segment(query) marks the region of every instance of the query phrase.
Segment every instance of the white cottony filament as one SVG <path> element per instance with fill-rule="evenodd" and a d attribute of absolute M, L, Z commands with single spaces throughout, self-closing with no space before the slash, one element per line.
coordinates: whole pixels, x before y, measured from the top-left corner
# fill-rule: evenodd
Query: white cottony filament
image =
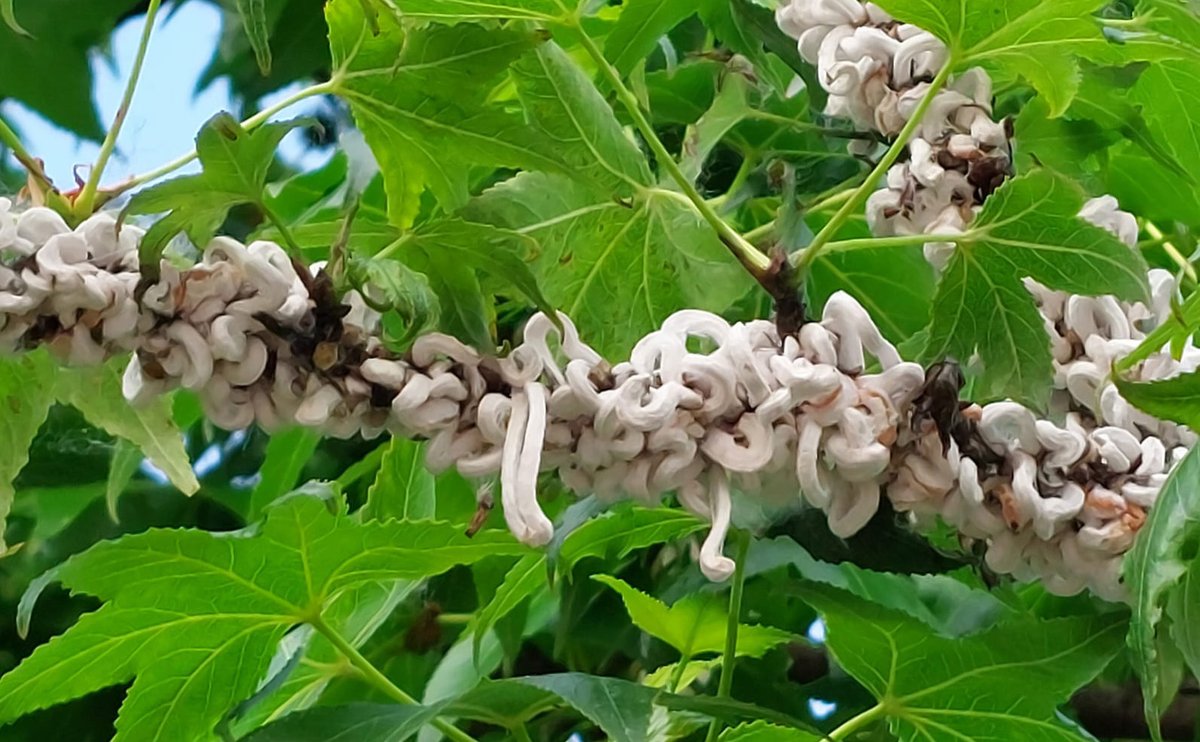
<path fill-rule="evenodd" d="M 700 566 L 711 579 L 727 579 L 735 565 L 722 553 L 735 493 L 780 503 L 804 501 L 827 512 L 833 533 L 853 536 L 873 517 L 883 496 L 919 521 L 937 515 L 988 545 L 988 563 L 1024 578 L 1041 578 L 1060 592 L 1088 587 L 1107 597 L 1121 597 L 1117 566 L 1171 469 L 1194 439 L 1190 432 L 1134 411 L 1107 382 L 1109 366 L 1169 312 L 1170 292 L 1157 289 L 1153 307 L 1058 295 L 1031 284 L 1048 324 L 1068 349 L 1058 358 L 1065 406 L 1078 405 L 1061 424 L 1037 419 L 1022 406 L 1003 402 L 972 411 L 983 439 L 1009 463 L 985 472 L 951 443 L 944 452 L 936 430 L 912 429 L 912 404 L 925 379 L 921 366 L 904 362 L 853 297 L 835 292 L 818 321 L 805 325 L 797 337 L 781 337 L 771 321 L 732 323 L 695 309 L 678 312 L 638 343 L 629 361 L 611 366 L 581 341 L 569 318 L 560 315 L 561 330 L 540 314 L 531 319 L 525 341 L 506 358 L 487 357 L 444 335 L 425 335 L 405 358 L 388 354 L 377 341 L 377 319 L 353 294 L 347 297 L 355 323 L 343 321 L 341 344 L 319 344 L 302 357 L 291 337 L 308 333 L 315 303 L 275 246 L 260 242 L 248 248 L 224 237 L 213 242 L 200 266 L 180 271 L 167 265 L 137 303 L 136 240 L 113 239 L 111 218 L 97 215 L 71 234 L 58 218 L 34 209 L 0 223 L 0 233 L 29 241 L 29 254 L 39 257 L 45 244 L 12 235 L 46 235 L 52 251 L 0 283 L 0 331 L 14 352 L 53 316 L 60 334 L 37 338 L 75 364 L 134 350 L 123 385 L 128 398 L 139 401 L 184 385 L 195 390 L 212 422 L 227 427 L 305 425 L 335 436 L 392 434 L 428 438 L 428 464 L 484 479 L 499 475 L 504 516 L 511 531 L 526 544 L 545 545 L 554 532 L 536 497 L 539 473 L 553 470 L 574 491 L 655 504 L 672 491 L 686 508 L 714 524 L 700 551 Z M 1187 347 L 1181 363 L 1156 355 L 1142 368 L 1161 377 L 1200 364 L 1200 353 Z M 1083 465 L 1108 468 L 1116 489 L 1080 486 L 1077 475 Z M 335 372 L 339 358 L 357 354 L 365 360 Z M 109 286 L 101 307 L 90 284 Z M 707 352 L 688 349 L 699 338 Z"/>
<path fill-rule="evenodd" d="M 712 527 L 701 547 L 699 563 L 702 571 L 711 581 L 725 581 L 732 575 L 736 568 L 734 561 L 723 555 L 724 542 L 731 522 L 732 510 L 732 503 L 728 479 L 720 469 L 715 469 L 710 478 L 709 504 Z"/>
<path fill-rule="evenodd" d="M 1089 586 L 1104 597 L 1120 598 L 1119 562 L 1171 469 L 1196 438 L 1190 430 L 1154 419 L 1130 406 L 1111 382 L 1112 364 L 1133 350 L 1154 325 L 1167 319 L 1174 286 L 1169 273 L 1151 271 L 1151 303 L 1128 305 L 1109 297 L 1071 296 L 1025 281 L 1040 306 L 1056 366 L 1054 409 L 1060 424 L 1038 419 L 1021 405 L 1003 402 L 969 410 L 987 444 L 1005 459 L 1005 477 L 984 472 L 951 441 L 946 451 L 934 430 L 901 435 L 891 466 L 900 471 L 887 492 L 894 505 L 921 520 L 937 515 L 971 537 L 988 541 L 987 563 L 998 571 L 1041 580 L 1052 591 L 1067 594 Z M 991 81 L 981 69 L 968 69 L 936 95 L 908 147 L 908 158 L 889 170 L 885 187 L 869 198 L 866 221 L 877 236 L 962 233 L 988 196 L 1011 171 L 1008 130 L 991 117 Z M 895 21 L 875 5 L 854 0 L 788 0 L 776 11 L 779 28 L 796 39 L 801 56 L 818 66 L 818 79 L 829 94 L 828 111 L 891 137 L 903 127 L 928 89 L 927 82 L 947 60 L 944 45 L 921 29 Z M 829 485 L 817 451 L 838 455 L 842 470 L 847 462 L 832 436 L 822 440 L 811 427 L 801 432 L 796 471 L 809 499 L 830 507 L 831 527 L 839 524 L 838 487 Z M 1134 247 L 1138 236 L 1138 222 L 1109 195 L 1087 201 L 1078 215 Z M 1200 352 L 1189 343 L 1178 361 L 1168 353 L 1157 353 L 1132 372 L 1142 380 L 1161 379 L 1200 367 Z M 1074 480 L 1099 465 L 1121 484 L 1119 494 L 1092 482 L 1083 487 Z M 954 243 L 926 243 L 925 255 L 937 270 L 944 269 L 955 249 Z"/>

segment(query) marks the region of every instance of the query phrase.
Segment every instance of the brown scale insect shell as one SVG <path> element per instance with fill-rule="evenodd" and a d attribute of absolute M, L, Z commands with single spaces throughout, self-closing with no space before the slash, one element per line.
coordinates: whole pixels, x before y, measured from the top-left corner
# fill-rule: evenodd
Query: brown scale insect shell
<path fill-rule="evenodd" d="M 315 367 L 321 371 L 327 371 L 334 367 L 339 361 L 341 357 L 341 349 L 336 342 L 327 342 L 318 343 L 312 353 L 312 360 Z"/>

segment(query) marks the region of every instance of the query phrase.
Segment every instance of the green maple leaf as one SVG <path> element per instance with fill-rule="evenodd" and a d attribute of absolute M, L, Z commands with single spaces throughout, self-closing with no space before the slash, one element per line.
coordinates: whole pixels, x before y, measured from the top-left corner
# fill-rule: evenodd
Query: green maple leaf
<path fill-rule="evenodd" d="M 108 686 L 133 681 L 116 723 L 117 740 L 215 739 L 214 726 L 235 704 L 251 695 L 265 674 L 281 638 L 300 623 L 325 622 L 324 613 L 346 592 L 371 583 L 422 578 L 494 555 L 522 554 L 525 550 L 506 533 L 490 530 L 468 539 L 456 525 L 431 522 L 357 523 L 343 512 L 330 513 L 330 503 L 309 496 L 294 496 L 271 509 L 261 527 L 247 532 L 222 534 L 188 530 L 158 529 L 100 544 L 69 560 L 50 574 L 73 591 L 93 595 L 105 603 L 65 632 L 41 647 L 0 680 L 0 723 Z M 27 615 L 32 599 L 24 600 Z"/>
<path fill-rule="evenodd" d="M 0 515 L 0 556 L 5 553 L 6 546 L 3 539 L 4 525 L 15 496 L 13 482 L 29 459 L 29 450 L 39 429 L 46 420 L 54 400 L 55 366 L 45 350 L 18 357 L 0 359 L 0 407 L 3 411 L 0 426 Z"/>
<path fill-rule="evenodd" d="M 1140 75 L 1131 92 L 1132 102 L 1139 104 L 1148 129 L 1157 141 L 1163 143 L 1189 173 L 1194 173 L 1195 166 L 1200 165 L 1200 124 L 1193 120 L 1192 113 L 1200 102 L 1200 93 L 1196 90 L 1200 82 L 1200 61 L 1193 59 L 1180 60 L 1168 60 L 1151 65 Z"/>
<path fill-rule="evenodd" d="M 1021 280 L 1027 276 L 1053 289 L 1088 295 L 1112 294 L 1130 301 L 1146 297 L 1146 266 L 1140 255 L 1116 239 L 1113 235 L 1076 217 L 1083 197 L 1069 181 L 1042 170 L 1011 180 L 990 198 L 968 234 L 958 246 L 939 283 L 933 304 L 933 314 L 925 356 L 928 360 L 950 356 L 965 363 L 977 353 L 985 366 L 978 395 L 984 398 L 1010 397 L 1037 406 L 1046 400 L 1053 362 L 1042 319 Z"/>
<path fill-rule="evenodd" d="M 467 20 L 509 19 L 513 20 L 556 21 L 568 17 L 571 12 L 570 4 L 563 0 L 399 0 L 393 3 L 401 14 L 413 18 L 431 20 L 444 23 L 450 23 Z"/>
<path fill-rule="evenodd" d="M 1149 382 L 1134 382 L 1126 381 L 1118 375 L 1114 380 L 1122 396 L 1137 407 L 1162 420 L 1171 420 L 1195 429 L 1200 426 L 1200 373 L 1190 372 L 1164 380 Z"/>
<path fill-rule="evenodd" d="M 846 291 L 856 298 L 868 311 L 886 337 L 898 343 L 910 338 L 928 324 L 935 282 L 933 272 L 920 249 L 885 248 L 841 253 L 827 253 L 816 260 L 811 269 L 807 295 L 813 316 L 819 316 L 825 303 L 835 291 Z"/>
<path fill-rule="evenodd" d="M 605 56 L 622 75 L 626 75 L 642 60 L 651 54 L 661 38 L 696 11 L 696 3 L 692 0 L 631 0 L 622 4 L 622 12 L 611 33 L 606 37 L 604 49 Z"/>
<path fill-rule="evenodd" d="M 524 173 L 482 194 L 466 210 L 475 219 L 493 222 L 536 239 L 543 248 L 532 268 L 550 302 L 562 308 L 576 323 L 586 339 L 608 357 L 624 357 L 640 337 L 659 326 L 668 315 L 687 306 L 722 312 L 750 289 L 749 280 L 714 234 L 677 193 L 649 187 L 628 203 L 612 199 L 611 193 L 594 189 L 569 178 L 543 173 Z"/>
<path fill-rule="evenodd" d="M 820 742 L 821 737 L 806 731 L 779 726 L 762 721 L 756 721 L 739 725 L 726 730 L 720 737 L 720 742 Z"/>
<path fill-rule="evenodd" d="M 957 638 L 938 636 L 929 626 L 898 611 L 859 598 L 838 588 L 808 583 L 798 590 L 802 598 L 816 608 L 825 621 L 827 645 L 839 665 L 876 697 L 893 733 L 902 740 L 969 739 L 979 742 L 1009 740 L 1080 741 L 1080 730 L 1057 713 L 1057 707 L 1069 700 L 1073 692 L 1094 678 L 1120 650 L 1125 621 L 1121 614 L 1040 620 L 1022 619 L 1004 623 L 981 633 Z"/>
<path fill-rule="evenodd" d="M 105 133 L 93 100 L 93 79 L 89 57 L 90 50 L 106 41 L 120 18 L 139 4 L 134 0 L 16 0 L 11 9 L 12 16 L 28 33 L 24 36 L 7 24 L 0 24 L 0 70 L 6 70 L 0 77 L 0 99 L 10 98 L 19 101 L 51 121 L 85 138 L 99 140 Z"/>
<path fill-rule="evenodd" d="M 663 602 L 632 587 L 620 579 L 607 575 L 594 575 L 593 579 L 611 588 L 620 595 L 634 624 L 647 633 L 671 645 L 687 660 L 700 654 L 723 652 L 727 622 L 727 608 L 717 594 L 700 592 L 685 597 L 668 606 Z M 736 651 L 737 656 L 760 657 L 772 648 L 790 640 L 792 633 L 768 626 L 741 624 L 738 633 Z"/>
<path fill-rule="evenodd" d="M 424 465 L 425 448 L 422 443 L 394 436 L 383 454 L 375 480 L 369 488 L 363 510 L 366 517 L 382 520 L 393 518 L 400 520 L 414 521 L 434 518 L 436 500 L 436 478 Z"/>
<path fill-rule="evenodd" d="M 549 553 L 529 555 L 513 565 L 489 601 L 478 610 L 474 623 L 474 651 L 477 658 L 484 637 L 495 624 L 532 596 L 549 587 L 548 570 L 556 570 L 568 576 L 579 561 L 589 557 L 620 559 L 637 549 L 682 538 L 705 527 L 703 523 L 686 512 L 662 508 L 652 509 L 636 507 L 612 511 L 601 517 L 589 518 L 575 528 L 561 527 L 558 532 L 562 546 L 556 550 L 552 544 Z"/>
<path fill-rule="evenodd" d="M 652 183 L 648 162 L 631 139 L 626 136 L 613 111 L 589 78 L 556 43 L 546 41 L 537 51 L 514 64 L 513 69 L 519 95 L 531 119 L 553 150 L 562 156 L 574 176 L 585 179 L 601 188 L 625 195 Z"/>
<path fill-rule="evenodd" d="M 348 104 L 383 170 L 390 220 L 399 227 L 411 226 L 419 210 L 421 193 L 428 187 L 448 212 L 467 202 L 470 169 L 482 166 L 564 170 L 562 162 L 544 147 L 519 113 L 486 100 L 509 64 L 539 43 L 540 37 L 532 32 L 484 28 L 473 24 L 407 29 L 392 15 L 378 16 L 379 31 L 374 33 L 359 0 L 333 0 L 326 9 L 335 72 L 335 90 Z"/>
<path fill-rule="evenodd" d="M 1174 470 L 1162 490 L 1139 537 L 1123 563 L 1122 574 L 1131 591 L 1133 608 L 1128 640 L 1132 653 L 1132 663 L 1141 680 L 1145 712 L 1153 739 L 1161 739 L 1159 719 L 1177 687 L 1161 688 L 1162 667 L 1165 663 L 1158 645 L 1165 639 L 1164 608 L 1171 602 L 1178 612 L 1179 600 L 1194 599 L 1196 591 L 1194 584 L 1200 571 L 1195 545 L 1200 537 L 1200 499 L 1197 495 L 1196 483 L 1200 475 L 1200 448 L 1190 452 Z M 1181 628 L 1188 643 L 1180 643 L 1189 661 L 1196 662 L 1195 627 L 1186 625 Z M 1184 610 L 1184 624 L 1195 623 Z"/>
<path fill-rule="evenodd" d="M 270 31 L 265 0 L 237 0 L 237 9 L 242 21 L 247 37 L 255 56 L 256 63 L 262 76 L 269 75 L 272 65 L 272 53 L 270 45 Z"/>
<path fill-rule="evenodd" d="M 346 678 L 338 651 L 325 636 L 318 634 L 309 638 L 306 645 L 295 650 L 303 653 L 303 661 L 283 677 L 281 682 L 264 687 L 263 697 L 254 697 L 240 706 L 242 713 L 235 713 L 234 730 L 241 736 L 279 718 L 292 715 L 315 704 L 329 687 L 339 682 L 355 682 Z M 344 591 L 331 601 L 323 614 L 326 622 L 333 626 L 353 646 L 361 649 L 381 627 L 401 603 L 424 584 L 419 580 L 368 581 Z M 392 705 L 393 709 L 416 708 Z"/>
<path fill-rule="evenodd" d="M 252 131 L 245 130 L 230 114 L 222 112 L 206 122 L 196 138 L 196 152 L 203 169 L 200 174 L 177 177 L 140 192 L 131 199 L 125 211 L 137 214 L 166 213 L 146 232 L 139 249 L 143 266 L 154 266 L 169 240 L 184 231 L 194 244 L 202 248 L 213 238 L 231 207 L 241 204 L 254 204 L 265 213 L 269 212 L 264 192 L 269 169 L 280 141 L 296 126 L 296 122 L 266 124 Z"/>
<path fill-rule="evenodd" d="M 1080 80 L 1079 58 L 1112 58 L 1112 45 L 1105 39 L 1100 25 L 1092 14 L 1105 5 L 1105 0 L 975 0 L 953 4 L 942 0 L 880 0 L 879 5 L 899 19 L 915 24 L 939 37 L 950 46 L 958 67 L 983 66 L 1002 82 L 1023 78 L 1046 98 L 1055 117 L 1064 112 L 1079 88 Z"/>
<path fill-rule="evenodd" d="M 330 57 L 323 14 L 324 0 L 266 0 L 262 14 L 270 42 L 270 70 L 264 74 L 259 64 L 259 57 L 237 9 L 228 4 L 222 4 L 222 31 L 220 41 L 198 83 L 198 89 L 205 89 L 218 79 L 226 77 L 235 99 L 256 102 L 265 95 L 297 80 L 328 77 L 330 66 Z M 257 42 L 261 48 L 264 40 L 260 37 Z"/>
<path fill-rule="evenodd" d="M 58 401 L 70 404 L 78 409 L 90 423 L 132 444 L 168 477 L 172 484 L 186 495 L 196 494 L 200 486 L 190 462 L 181 431 L 174 421 L 169 398 L 158 398 L 146 404 L 131 408 L 122 391 L 122 377 L 128 357 L 118 357 L 96 367 L 68 368 L 59 370 L 55 392 Z"/>

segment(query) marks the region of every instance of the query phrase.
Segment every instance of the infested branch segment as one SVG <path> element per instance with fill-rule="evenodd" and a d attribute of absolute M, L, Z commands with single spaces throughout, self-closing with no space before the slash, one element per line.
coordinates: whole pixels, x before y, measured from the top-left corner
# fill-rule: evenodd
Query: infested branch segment
<path fill-rule="evenodd" d="M 708 312 L 681 310 L 639 341 L 628 359 L 612 366 L 581 339 L 567 316 L 534 315 L 514 351 L 498 359 L 438 333 L 419 337 L 403 358 L 386 351 L 379 338 L 379 317 L 356 292 L 338 298 L 324 274 L 300 267 L 275 243 L 214 239 L 197 265 L 182 270 L 164 261 L 154 279 L 141 274 L 136 257 L 142 231 L 99 213 L 72 229 L 48 208 L 14 209 L 0 198 L 0 350 L 18 352 L 45 344 L 69 364 L 86 365 L 131 352 L 123 390 L 133 404 L 181 386 L 197 393 L 209 418 L 222 428 L 304 426 L 338 437 L 390 434 L 428 439 L 428 466 L 477 478 L 499 476 L 505 520 L 517 538 L 536 546 L 549 542 L 553 529 L 535 497 L 538 476 L 553 470 L 572 491 L 657 504 L 668 494 L 713 525 L 700 551 L 700 566 L 711 579 L 727 579 L 735 566 L 722 552 L 735 496 L 811 505 L 826 513 L 833 533 L 847 537 L 864 527 L 885 497 L 920 526 L 940 518 L 985 547 L 988 564 L 997 572 L 1043 581 L 1050 590 L 1067 595 L 1088 588 L 1109 599 L 1122 599 L 1119 566 L 1171 469 L 1196 439 L 1190 431 L 1134 411 L 1108 380 L 1110 368 L 1170 313 L 1171 276 L 1152 271 L 1153 299 L 1146 305 L 1067 295 L 1030 283 L 1052 343 L 1057 369 L 1052 413 L 1045 420 L 1015 402 L 962 405 L 955 366 L 906 363 L 858 302 L 842 292 L 830 298 L 819 321 L 730 323 Z M 867 205 L 876 234 L 944 234 L 966 228 L 981 203 L 1010 172 L 1007 129 L 990 118 L 990 81 L 978 70 L 967 72 L 937 94 L 903 161 Z M 853 0 L 792 0 L 777 15 L 830 94 L 828 111 L 894 136 L 924 97 L 926 81 L 947 59 L 938 39 Z M 1137 225 L 1109 199 L 1096 199 L 1080 215 L 1133 244 Z M 1178 363 L 1165 351 L 1142 363 L 1133 373 L 1143 379 L 1163 378 L 1200 366 L 1200 352 L 1189 346 Z M 953 246 L 933 244 L 925 252 L 936 266 Z"/>
<path fill-rule="evenodd" d="M 1118 567 L 1166 475 L 1193 436 L 1185 430 L 1141 416 L 1120 399 L 1065 372 L 1060 400 L 1071 410 L 1059 426 L 1009 402 L 958 409 L 956 383 L 902 359 L 858 302 L 841 292 L 828 301 L 820 321 L 805 323 L 795 335 L 782 336 L 770 320 L 732 324 L 708 312 L 681 310 L 637 343 L 628 360 L 611 366 L 579 338 L 568 316 L 559 315 L 563 331 L 539 313 L 525 326 L 523 342 L 504 358 L 483 355 L 444 334 L 424 335 L 402 359 L 387 352 L 378 339 L 378 316 L 353 292 L 337 301 L 322 275 L 302 275 L 279 245 L 216 238 L 190 270 L 161 265 L 161 277 L 140 294 L 136 256 L 139 231 L 100 213 L 72 231 L 55 213 L 37 207 L 15 214 L 0 200 L 0 251 L 19 256 L 0 267 L 0 337 L 11 352 L 46 344 L 69 364 L 92 364 L 131 351 L 124 392 L 133 403 L 180 386 L 197 392 L 212 422 L 227 428 L 303 425 L 333 436 L 392 434 L 429 439 L 428 465 L 478 478 L 499 475 L 504 516 L 515 536 L 535 546 L 549 542 L 553 528 L 536 501 L 538 474 L 554 470 L 573 491 L 658 504 L 668 492 L 713 526 L 700 551 L 701 568 L 713 579 L 726 579 L 735 565 L 722 554 L 735 494 L 783 503 L 801 500 L 826 512 L 832 532 L 847 537 L 865 526 L 885 496 L 919 522 L 938 515 L 987 546 L 988 563 L 999 572 L 1045 580 L 1050 589 L 1068 594 L 1087 587 L 1119 599 Z M 1141 334 L 1140 323 L 1170 310 L 1044 293 L 1043 312 L 1078 362 L 1089 363 L 1102 386 L 1102 365 Z M 1103 359 L 1093 358 L 1077 341 L 1122 331 L 1131 338 Z M 1142 366 L 1147 373 L 1173 374 L 1177 365 L 1165 354 Z"/>

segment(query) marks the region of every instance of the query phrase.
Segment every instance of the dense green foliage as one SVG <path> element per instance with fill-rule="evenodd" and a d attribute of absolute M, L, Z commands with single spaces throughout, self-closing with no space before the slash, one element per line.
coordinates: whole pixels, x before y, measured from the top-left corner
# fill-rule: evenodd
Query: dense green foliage
<path fill-rule="evenodd" d="M 819 516 L 741 499 L 736 513 L 739 571 L 732 586 L 707 583 L 691 555 L 703 523 L 681 510 L 574 499 L 547 476 L 539 489 L 558 532 L 544 551 L 522 546 L 476 502 L 475 483 L 425 470 L 420 441 L 325 441 L 306 431 L 225 433 L 210 425 L 186 391 L 134 410 L 121 397 L 122 358 L 92 370 L 60 368 L 41 350 L 0 364 L 0 619 L 0 739 L 275 740 L 527 739 L 730 740 L 893 739 L 1078 740 L 1108 733 L 1084 727 L 1072 695 L 1141 684 L 1152 721 L 1200 674 L 1200 454 L 1193 452 L 1168 483 L 1124 568 L 1133 606 L 1050 596 L 1042 586 L 999 580 L 948 532 L 920 538 L 887 509 L 848 543 L 831 537 Z M 141 248 L 146 269 L 220 233 L 277 240 L 308 260 L 327 260 L 342 289 L 372 283 L 390 347 L 403 351 L 420 332 L 436 328 L 488 351 L 512 342 L 516 327 L 536 309 L 567 311 L 589 343 L 616 360 L 678 308 L 704 308 L 737 320 L 767 316 L 773 302 L 729 250 L 741 241 L 771 256 L 799 253 L 846 202 L 865 199 L 872 163 L 847 153 L 846 142 L 877 138 L 824 116 L 819 86 L 795 90 L 794 77 L 813 78 L 762 0 L 524 0 L 220 0 L 227 24 L 204 80 L 228 79 L 244 111 L 216 114 L 196 137 L 197 174 L 101 184 L 100 191 L 46 195 L 48 203 L 76 216 L 110 199 L 132 220 L 159 213 Z M 971 0 L 879 0 L 888 13 L 931 30 L 950 46 L 953 71 L 981 65 L 997 79 L 998 111 L 1014 120 L 1019 173 L 991 197 L 939 278 L 922 257 L 920 239 L 871 242 L 858 208 L 802 276 L 813 313 L 837 289 L 859 298 L 886 335 L 919 361 L 976 356 L 971 398 L 1046 404 L 1054 368 L 1041 317 L 1020 279 L 1031 276 L 1054 290 L 1143 298 L 1148 264 L 1179 271 L 1177 317 L 1153 335 L 1147 349 L 1191 336 L 1200 325 L 1200 300 L 1190 254 L 1200 220 L 1200 15 L 1184 0 Z M 0 93 L 86 139 L 103 140 L 87 60 L 122 19 L 160 11 L 158 0 L 0 0 Z M 380 167 L 376 175 L 343 139 L 322 167 L 302 173 L 274 156 L 281 138 L 294 128 L 361 133 Z M 1193 374 L 1157 384 L 1122 383 L 1123 394 L 1151 413 L 1196 426 L 1200 380 Z M 1140 217 L 1145 239 L 1136 252 L 1076 216 L 1086 195 L 1108 192 Z M 262 96 L 296 82 L 312 85 L 288 99 L 322 98 L 322 122 L 255 117 Z M 0 118 L 0 183 L 47 185 Z"/>

